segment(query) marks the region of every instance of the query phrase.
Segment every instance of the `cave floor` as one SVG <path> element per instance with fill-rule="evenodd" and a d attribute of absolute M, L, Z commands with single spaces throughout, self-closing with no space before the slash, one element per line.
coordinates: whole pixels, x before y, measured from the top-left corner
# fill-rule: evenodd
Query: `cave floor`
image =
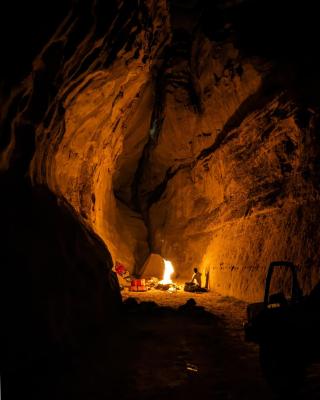
<path fill-rule="evenodd" d="M 139 302 L 127 305 L 125 315 L 116 322 L 118 328 L 111 334 L 109 329 L 103 332 L 77 355 L 61 375 L 56 386 L 54 398 L 86 400 L 103 399 L 185 399 L 206 398 L 230 400 L 275 399 L 260 370 L 258 352 L 258 347 L 244 342 L 242 325 L 245 315 L 246 303 L 214 293 L 194 294 L 182 292 L 171 293 L 154 290 L 143 293 L 122 292 L 123 300 L 133 297 Z M 301 398 L 306 399 L 319 399 L 320 389 L 312 371 L 311 386 L 305 390 Z M 177 309 L 192 297 L 198 305 L 205 307 Z"/>

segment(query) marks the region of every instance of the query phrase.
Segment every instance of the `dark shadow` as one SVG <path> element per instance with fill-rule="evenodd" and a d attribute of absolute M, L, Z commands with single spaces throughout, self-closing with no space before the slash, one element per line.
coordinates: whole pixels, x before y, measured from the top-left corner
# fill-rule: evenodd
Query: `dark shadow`
<path fill-rule="evenodd" d="M 87 227 L 81 221 L 78 215 L 62 198 L 58 198 L 45 187 L 31 187 L 26 180 L 11 176 L 1 176 L 0 181 L 2 190 L 0 199 L 1 219 L 0 239 L 1 243 L 0 261 L 1 265 L 1 292 L 4 306 L 1 318 L 1 387 L 3 398 L 8 400 L 21 398 L 46 399 L 56 398 L 55 387 L 56 381 L 62 378 L 80 348 L 106 324 L 109 324 L 121 303 L 119 288 L 111 273 L 112 262 L 110 254 L 102 241 Z"/>
<path fill-rule="evenodd" d="M 305 398 L 305 392 L 313 389 L 308 387 L 306 376 L 307 369 L 315 362 L 320 362 L 320 347 L 319 343 L 320 331 L 320 281 L 311 292 L 309 296 L 302 297 L 300 301 L 295 304 L 280 305 L 278 309 L 266 310 L 260 314 L 258 323 L 261 334 L 259 341 L 260 349 L 260 359 L 261 367 L 268 381 L 275 393 L 286 399 L 300 399 Z M 281 298 L 277 298 L 276 303 L 280 303 Z"/>

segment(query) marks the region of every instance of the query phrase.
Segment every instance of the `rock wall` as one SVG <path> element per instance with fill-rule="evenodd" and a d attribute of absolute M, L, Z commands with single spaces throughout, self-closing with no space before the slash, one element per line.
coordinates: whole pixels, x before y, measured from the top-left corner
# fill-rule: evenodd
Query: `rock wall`
<path fill-rule="evenodd" d="M 150 121 L 153 110 L 154 84 L 153 71 L 159 61 L 157 55 L 169 38 L 167 4 L 163 1 L 127 2 L 115 1 L 108 5 L 98 2 L 77 3 L 33 62 L 32 74 L 11 95 L 3 109 L 4 128 L 13 131 L 5 132 L 11 138 L 1 156 L 2 169 L 10 168 L 17 158 L 33 158 L 28 168 L 33 184 L 44 184 L 60 197 L 66 199 L 104 241 L 111 253 L 114 261 L 118 260 L 124 263 L 131 271 L 142 266 L 149 253 L 148 234 L 144 221 L 133 205 L 132 187 L 139 161 L 145 145 L 149 138 Z M 35 141 L 28 157 L 22 149 L 26 141 Z"/>
<path fill-rule="evenodd" d="M 12 178 L 1 176 L 1 186 L 3 190 L 0 202 L 1 208 L 1 291 L 4 305 L 2 315 L 2 355 L 1 359 L 2 393 L 7 398 L 19 398 L 27 392 L 34 398 L 43 398 L 42 389 L 47 396 L 48 388 L 52 386 L 51 379 L 57 379 L 79 349 L 101 329 L 112 330 L 116 316 L 121 308 L 121 298 L 117 280 L 111 270 L 113 264 L 110 254 L 101 239 L 87 228 L 77 213 L 63 199 L 58 199 L 45 187 L 32 188 L 20 179 L 14 186 Z"/>
<path fill-rule="evenodd" d="M 143 273 L 143 266 L 150 251 L 173 261 L 179 279 L 188 278 L 194 266 L 198 265 L 204 274 L 209 273 L 211 287 L 229 295 L 250 300 L 261 298 L 266 267 L 274 258 L 289 259 L 299 265 L 301 285 L 308 292 L 320 277 L 318 260 L 319 144 L 319 92 L 312 58 L 301 51 L 301 60 L 297 59 L 290 37 L 282 33 L 286 8 L 279 8 L 271 37 L 264 35 L 268 27 L 257 14 L 257 20 L 250 20 L 247 7 L 255 9 L 253 2 L 192 2 L 143 0 L 128 2 L 115 0 L 111 2 L 76 2 L 55 33 L 33 61 L 31 74 L 9 94 L 1 109 L 1 141 L 0 166 L 2 171 L 12 171 L 30 177 L 33 185 L 45 185 L 59 198 L 71 204 L 80 219 L 104 241 L 114 261 L 119 260 L 137 274 Z M 312 49 L 312 38 L 308 29 L 308 50 Z M 270 10 L 269 2 L 263 2 L 258 6 Z M 300 14 L 295 8 L 293 20 Z"/>
<path fill-rule="evenodd" d="M 236 47 L 235 33 L 229 31 L 228 25 L 223 29 L 224 39 L 217 41 L 191 29 L 192 25 L 177 23 L 173 27 L 172 46 L 174 50 L 162 70 L 162 96 L 156 121 L 157 129 L 144 160 L 144 172 L 139 184 L 140 200 L 148 222 L 153 251 L 172 261 L 181 279 L 190 278 L 193 267 L 198 266 L 205 276 L 209 273 L 210 287 L 223 293 L 248 300 L 262 299 L 267 266 L 274 260 L 291 260 L 298 266 L 300 283 L 305 293 L 309 292 L 320 279 L 317 223 L 319 216 L 319 180 L 318 163 L 320 147 L 319 140 L 319 109 L 309 82 L 300 78 L 303 67 L 296 69 L 261 56 L 254 57 Z"/>
<path fill-rule="evenodd" d="M 160 199 L 152 204 L 150 211 L 151 227 L 156 248 L 166 257 L 173 260 L 183 278 L 190 276 L 193 266 L 199 266 L 204 274 L 209 272 L 210 285 L 223 293 L 250 300 L 262 298 L 267 267 L 272 260 L 292 260 L 298 265 L 300 282 L 306 293 L 319 281 L 318 248 L 316 244 L 319 237 L 317 223 L 319 216 L 319 176 L 315 166 L 320 151 L 317 136 L 318 116 L 312 110 L 306 111 L 307 126 L 301 126 L 299 108 L 283 94 L 265 103 L 263 107 L 248 114 L 236 128 L 231 129 L 217 148 L 199 156 L 192 162 L 179 167 L 175 166 L 177 172 L 168 181 Z M 312 142 L 313 150 L 308 149 Z"/>

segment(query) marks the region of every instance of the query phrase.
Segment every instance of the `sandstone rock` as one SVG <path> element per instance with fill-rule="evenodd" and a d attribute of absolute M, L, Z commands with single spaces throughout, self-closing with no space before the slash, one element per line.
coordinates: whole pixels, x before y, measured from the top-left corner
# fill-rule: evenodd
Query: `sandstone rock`
<path fill-rule="evenodd" d="M 142 273 L 144 277 L 150 278 L 154 277 L 160 279 L 160 281 L 163 277 L 164 271 L 164 263 L 163 258 L 158 254 L 154 254 L 152 252 L 146 261 L 142 269 Z"/>
<path fill-rule="evenodd" d="M 113 260 L 122 262 L 132 273 L 141 274 L 149 254 L 156 253 L 174 262 L 178 278 L 188 278 L 195 265 L 209 275 L 211 287 L 229 295 L 252 300 L 261 297 L 266 266 L 277 257 L 297 263 L 302 287 L 307 293 L 320 277 L 317 222 L 319 218 L 319 111 L 316 105 L 317 88 L 308 77 L 304 76 L 305 87 L 301 88 L 301 70 L 277 61 L 266 51 L 258 56 L 253 47 L 243 45 L 243 36 L 235 30 L 242 25 L 221 19 L 209 26 L 210 16 L 197 13 L 197 2 L 184 6 L 163 1 L 144 0 L 137 2 L 113 1 L 108 20 L 101 11 L 102 2 L 75 7 L 33 62 L 33 71 L 18 88 L 12 91 L 1 109 L 1 126 L 3 137 L 0 158 L 1 169 L 29 176 L 33 185 L 42 184 L 73 207 L 80 220 L 103 240 L 110 252 Z M 233 2 L 227 5 L 220 2 L 216 11 L 234 8 Z"/>
<path fill-rule="evenodd" d="M 201 269 L 210 272 L 211 286 L 226 293 L 252 300 L 262 296 L 266 268 L 270 261 L 278 259 L 293 259 L 300 267 L 300 277 L 304 290 L 308 291 L 315 285 L 319 278 L 317 247 L 312 244 L 319 234 L 316 225 L 319 215 L 316 176 L 308 176 L 303 172 L 309 169 L 312 162 L 307 155 L 303 137 L 309 134 L 315 138 L 312 118 L 307 132 L 299 127 L 296 121 L 297 108 L 289 102 L 282 103 L 278 98 L 268 103 L 261 109 L 246 117 L 239 127 L 232 130 L 229 137 L 211 154 L 204 158 L 199 157 L 197 162 L 178 172 L 169 182 L 160 200 L 151 206 L 151 218 L 156 246 L 162 249 L 164 256 L 175 261 L 182 270 L 191 271 L 194 265 L 200 265 Z M 166 238 L 165 248 L 160 246 L 159 237 Z"/>

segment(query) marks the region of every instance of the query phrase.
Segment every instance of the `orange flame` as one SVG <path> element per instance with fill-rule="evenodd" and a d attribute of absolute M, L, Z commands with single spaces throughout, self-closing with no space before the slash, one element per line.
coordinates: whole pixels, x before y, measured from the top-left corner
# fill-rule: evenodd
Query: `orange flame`
<path fill-rule="evenodd" d="M 159 283 L 163 285 L 168 284 L 172 284 L 171 276 L 174 271 L 174 269 L 171 262 L 167 260 L 164 259 L 164 264 L 165 268 L 163 278 Z"/>

